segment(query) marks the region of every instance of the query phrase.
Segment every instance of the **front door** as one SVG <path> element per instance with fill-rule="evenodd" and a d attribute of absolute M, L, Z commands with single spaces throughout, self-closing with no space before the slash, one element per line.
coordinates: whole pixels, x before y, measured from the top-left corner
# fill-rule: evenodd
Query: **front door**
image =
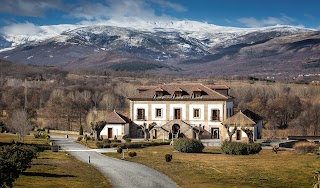
<path fill-rule="evenodd" d="M 219 139 L 219 128 L 211 128 L 211 138 L 214 139 Z"/>
<path fill-rule="evenodd" d="M 236 140 L 241 140 L 242 135 L 242 131 L 241 130 L 237 130 L 236 135 Z"/>
<path fill-rule="evenodd" d="M 174 109 L 174 119 L 181 119 L 181 109 Z"/>
<path fill-rule="evenodd" d="M 112 132 L 113 134 L 112 128 L 108 128 L 108 138 L 112 138 L 113 137 Z"/>

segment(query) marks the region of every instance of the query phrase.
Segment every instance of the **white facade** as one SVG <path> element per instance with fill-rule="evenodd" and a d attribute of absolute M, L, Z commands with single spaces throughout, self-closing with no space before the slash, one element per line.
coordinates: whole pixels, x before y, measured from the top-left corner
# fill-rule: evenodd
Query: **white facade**
<path fill-rule="evenodd" d="M 114 136 L 117 136 L 117 138 L 122 138 L 122 136 L 127 135 L 129 135 L 129 124 L 106 124 L 102 131 L 101 131 L 100 135 L 104 137 L 102 138 L 114 138 Z M 108 134 L 111 133 L 110 135 Z"/>

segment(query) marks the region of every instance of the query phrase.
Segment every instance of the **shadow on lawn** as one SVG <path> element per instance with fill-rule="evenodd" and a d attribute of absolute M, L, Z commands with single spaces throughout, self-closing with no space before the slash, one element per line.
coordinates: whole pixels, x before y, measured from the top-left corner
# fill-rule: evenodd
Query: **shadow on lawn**
<path fill-rule="evenodd" d="M 23 172 L 22 175 L 27 176 L 35 176 L 50 177 L 58 177 L 56 178 L 65 177 L 77 177 L 73 175 L 67 175 L 53 174 L 49 173 L 37 172 Z"/>

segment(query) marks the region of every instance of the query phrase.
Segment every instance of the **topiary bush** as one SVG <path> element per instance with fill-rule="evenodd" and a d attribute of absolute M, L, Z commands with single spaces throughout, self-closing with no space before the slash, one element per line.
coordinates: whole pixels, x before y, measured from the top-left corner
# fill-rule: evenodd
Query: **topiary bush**
<path fill-rule="evenodd" d="M 117 150 L 117 153 L 122 153 L 122 148 L 120 146 Z"/>
<path fill-rule="evenodd" d="M 262 149 L 261 144 L 257 143 L 250 143 L 252 144 L 237 142 L 230 142 L 226 141 L 222 143 L 221 148 L 222 152 L 226 154 L 239 155 L 244 155 L 255 154 L 259 153 Z"/>
<path fill-rule="evenodd" d="M 80 135 L 77 139 L 77 141 L 82 141 L 83 137 L 81 136 Z"/>
<path fill-rule="evenodd" d="M 294 145 L 293 147 L 297 153 L 313 153 L 317 151 L 318 149 L 319 151 L 319 145 L 311 142 L 299 142 L 295 144 Z"/>
<path fill-rule="evenodd" d="M 174 149 L 180 152 L 189 153 L 201 153 L 203 151 L 204 147 L 204 146 L 201 141 L 194 139 L 183 138 L 179 138 L 175 140 L 173 144 Z"/>
<path fill-rule="evenodd" d="M 170 162 L 172 159 L 172 155 L 170 154 L 166 154 L 165 157 L 166 162 Z"/>
<path fill-rule="evenodd" d="M 137 156 L 137 153 L 132 151 L 129 151 L 128 154 L 130 157 L 134 157 Z"/>

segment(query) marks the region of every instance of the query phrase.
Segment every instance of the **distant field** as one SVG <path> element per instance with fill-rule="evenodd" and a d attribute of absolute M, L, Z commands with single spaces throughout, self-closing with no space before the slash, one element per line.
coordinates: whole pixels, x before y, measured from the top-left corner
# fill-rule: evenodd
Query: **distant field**
<path fill-rule="evenodd" d="M 320 156 L 311 154 L 297 154 L 293 151 L 282 151 L 275 155 L 271 150 L 262 150 L 258 155 L 242 156 L 237 156 L 221 154 L 220 148 L 210 147 L 205 148 L 205 153 L 199 154 L 192 154 L 180 153 L 173 150 L 172 146 L 157 146 L 140 149 L 131 149 L 137 152 L 137 157 L 132 158 L 126 157 L 126 160 L 143 164 L 166 174 L 181 186 L 185 188 L 204 187 L 212 187 L 216 188 L 231 187 L 275 187 L 279 188 L 296 187 L 312 187 L 314 181 L 313 177 L 315 172 L 320 169 Z M 174 159 L 170 162 L 165 162 L 164 156 L 166 153 L 172 154 Z M 115 153 L 108 153 L 107 156 L 119 158 L 122 155 Z"/>
<path fill-rule="evenodd" d="M 72 187 L 76 188 L 81 187 L 112 187 L 111 182 L 105 177 L 95 168 L 85 163 L 80 162 L 70 155 L 65 152 L 52 152 L 48 150 L 40 152 L 38 158 L 33 160 L 32 167 L 28 169 L 14 182 L 14 187 L 34 188 L 33 187 L 49 188 Z M 10 142 L 13 138 L 16 142 L 18 139 L 17 135 L 10 134 L 0 134 L 0 142 Z M 28 136 L 24 138 L 26 143 L 31 143 L 44 144 L 47 142 L 46 139 L 36 139 L 32 136 Z"/>

